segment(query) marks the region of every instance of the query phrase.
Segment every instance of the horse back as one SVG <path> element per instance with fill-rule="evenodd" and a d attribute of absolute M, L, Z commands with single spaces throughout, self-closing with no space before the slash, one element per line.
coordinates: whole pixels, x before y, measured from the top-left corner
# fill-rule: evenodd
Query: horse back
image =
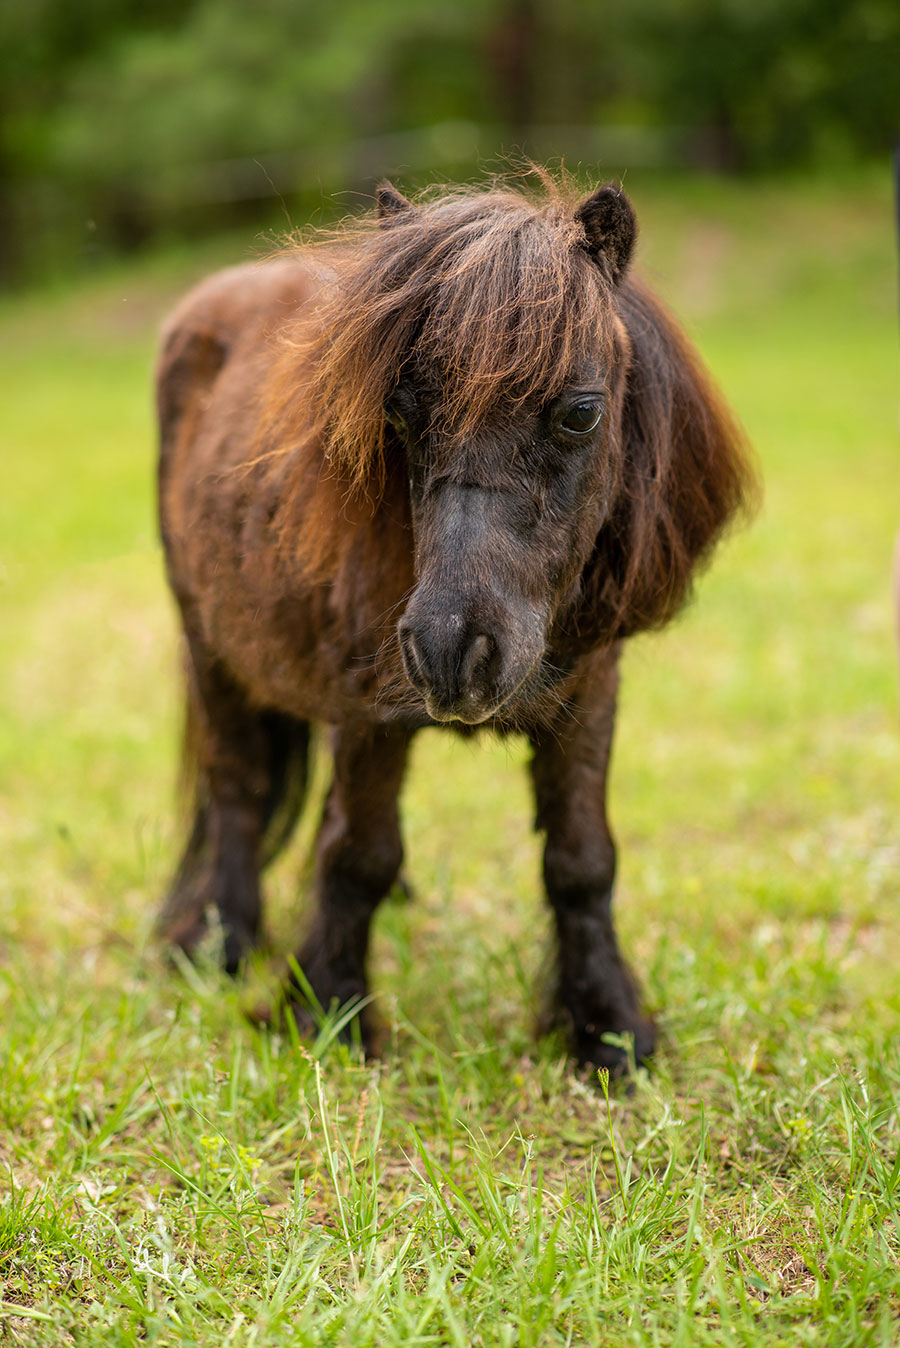
<path fill-rule="evenodd" d="M 212 389 L 227 368 L 237 399 L 249 404 L 250 382 L 278 332 L 310 302 L 322 284 L 304 260 L 293 256 L 228 268 L 205 279 L 182 299 L 163 327 L 156 371 L 156 389 L 161 459 L 163 470 L 178 444 L 195 442 L 201 413 L 209 407 Z M 245 374 L 243 380 L 234 378 L 239 369 Z"/>

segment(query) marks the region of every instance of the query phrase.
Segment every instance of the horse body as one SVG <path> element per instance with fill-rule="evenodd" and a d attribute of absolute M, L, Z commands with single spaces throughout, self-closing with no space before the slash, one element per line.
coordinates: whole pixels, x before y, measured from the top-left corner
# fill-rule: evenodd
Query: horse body
<path fill-rule="evenodd" d="M 194 826 L 161 919 L 169 937 L 191 950 L 211 907 L 219 911 L 230 969 L 258 939 L 261 923 L 260 868 L 288 830 L 302 788 L 310 723 L 330 726 L 335 770 L 317 840 L 317 914 L 298 961 L 322 1005 L 364 997 L 369 923 L 403 860 L 397 802 L 411 736 L 426 725 L 525 733 L 531 741 L 538 827 L 546 833 L 544 879 L 556 919 L 559 950 L 558 1005 L 579 1058 L 616 1068 L 624 1061 L 606 1033 L 632 1033 L 638 1058 L 651 1052 L 653 1036 L 616 943 L 610 907 L 616 857 L 604 806 L 621 640 L 668 617 L 749 481 L 738 435 L 671 319 L 627 270 L 635 230 L 632 210 L 620 192 L 604 187 L 577 208 L 556 196 L 539 205 L 507 192 L 447 200 L 416 209 L 388 187 L 379 196 L 381 227 L 342 238 L 323 255 L 311 249 L 211 278 L 184 301 L 167 326 L 158 375 L 161 521 L 169 574 L 186 633 L 197 789 Z"/>

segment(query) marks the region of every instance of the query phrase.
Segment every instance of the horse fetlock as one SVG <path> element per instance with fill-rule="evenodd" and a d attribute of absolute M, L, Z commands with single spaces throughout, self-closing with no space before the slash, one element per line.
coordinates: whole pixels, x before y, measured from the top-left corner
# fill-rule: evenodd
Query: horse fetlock
<path fill-rule="evenodd" d="M 221 953 L 222 965 L 227 973 L 232 976 L 237 973 L 242 962 L 258 945 L 258 926 L 224 918 L 208 892 L 204 895 L 193 895 L 187 902 L 182 895 L 180 903 L 168 901 L 157 928 L 159 937 L 164 943 L 193 959 L 205 945 Z"/>
<path fill-rule="evenodd" d="M 223 921 L 223 962 L 225 970 L 229 975 L 236 975 L 242 962 L 256 949 L 259 943 L 258 925 L 251 926 L 245 923 L 230 921 L 226 925 Z"/>
<path fill-rule="evenodd" d="M 576 958 L 571 950 L 561 952 L 557 998 L 569 1029 L 574 1052 L 579 1061 L 623 1072 L 631 1061 L 626 1045 L 608 1041 L 607 1036 L 631 1038 L 634 1061 L 639 1062 L 653 1054 L 655 1038 L 652 1022 L 641 1014 L 639 992 L 630 971 L 615 947 L 579 951 Z"/>

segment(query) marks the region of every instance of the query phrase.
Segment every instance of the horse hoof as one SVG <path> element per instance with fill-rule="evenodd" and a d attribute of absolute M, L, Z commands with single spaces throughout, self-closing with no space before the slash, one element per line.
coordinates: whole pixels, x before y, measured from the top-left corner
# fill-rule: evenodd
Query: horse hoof
<path fill-rule="evenodd" d="M 209 921 L 205 909 L 161 920 L 157 932 L 159 940 L 171 952 L 177 949 L 191 960 L 200 946 L 209 933 Z"/>
<path fill-rule="evenodd" d="M 367 1060 L 376 1059 L 381 1056 L 381 1037 L 366 1007 L 362 1007 L 354 1014 L 347 1016 L 350 1006 L 333 1005 L 328 1013 L 311 1010 L 308 1003 L 290 999 L 285 1003 L 283 1015 L 292 1019 L 300 1040 L 319 1040 L 324 1037 L 327 1043 L 337 1042 L 351 1049 L 360 1049 Z"/>
<path fill-rule="evenodd" d="M 592 1026 L 586 1027 L 577 1035 L 574 1047 L 579 1066 L 608 1071 L 610 1078 L 620 1078 L 629 1074 L 633 1066 L 648 1066 L 655 1049 L 656 1037 L 654 1028 L 650 1022 L 644 1021 L 627 1029 L 615 1031 L 615 1035 L 623 1039 L 627 1036 L 633 1040 L 632 1045 L 627 1046 L 609 1041 L 605 1036 L 614 1033 L 608 1029 L 601 1030 Z"/>

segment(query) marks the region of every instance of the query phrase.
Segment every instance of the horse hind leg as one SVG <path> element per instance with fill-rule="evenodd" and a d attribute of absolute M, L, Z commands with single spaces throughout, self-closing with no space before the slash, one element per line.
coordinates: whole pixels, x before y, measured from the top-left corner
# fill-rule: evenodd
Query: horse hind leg
<path fill-rule="evenodd" d="M 216 914 L 222 930 L 226 971 L 235 973 L 242 959 L 259 943 L 262 921 L 261 870 L 287 840 L 300 809 L 305 791 L 309 726 L 285 716 L 253 709 L 224 675 L 216 671 L 205 678 L 202 698 L 196 688 L 190 689 L 185 744 L 185 767 L 193 779 L 193 820 L 183 854 L 162 908 L 158 925 L 162 937 L 191 955 L 207 931 L 210 914 Z"/>

